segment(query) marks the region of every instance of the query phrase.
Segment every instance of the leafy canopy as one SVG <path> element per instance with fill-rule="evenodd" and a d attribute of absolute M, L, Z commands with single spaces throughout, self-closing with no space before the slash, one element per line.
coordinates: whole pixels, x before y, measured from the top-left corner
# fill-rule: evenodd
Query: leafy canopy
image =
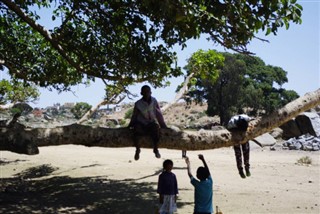
<path fill-rule="evenodd" d="M 208 104 L 207 114 L 211 116 L 218 114 L 223 125 L 234 115 L 240 113 L 245 109 L 249 111 L 247 113 L 256 115 L 259 112 L 269 113 L 283 106 L 294 99 L 298 98 L 298 94 L 293 91 L 281 88 L 282 85 L 288 81 L 286 72 L 282 68 L 265 64 L 260 58 L 241 54 L 219 53 L 210 50 L 206 52 L 199 51 L 192 55 L 188 62 L 186 69 L 188 74 L 195 71 L 191 69 L 199 62 L 203 62 L 202 67 L 207 67 L 206 54 L 215 53 L 216 59 L 219 56 L 223 59 L 222 64 L 215 68 L 214 73 L 217 78 L 213 82 L 209 78 L 198 75 L 197 80 L 193 85 L 192 90 L 189 91 L 188 96 L 189 100 L 195 100 L 199 102 L 206 100 Z M 202 53 L 203 58 L 198 57 L 198 52 Z"/>
<path fill-rule="evenodd" d="M 90 110 L 92 106 L 90 104 L 83 102 L 78 102 L 80 103 L 76 103 L 76 105 L 72 108 L 71 109 L 71 113 L 73 113 L 73 115 L 74 115 L 76 119 L 80 119 L 84 114 Z"/>
<path fill-rule="evenodd" d="M 37 100 L 40 95 L 38 89 L 33 85 L 26 85 L 19 81 L 10 80 L 6 80 L 2 79 L 4 80 L 0 80 L 0 105 L 3 105 L 9 103 L 13 103 L 13 104 L 21 102 L 33 102 Z"/>
<path fill-rule="evenodd" d="M 0 5 L 0 69 L 8 69 L 9 73 L 13 78 L 35 83 L 36 85 L 61 90 L 69 90 L 70 86 L 93 81 L 97 78 L 103 79 L 107 85 L 123 90 L 129 85 L 139 82 L 147 81 L 155 87 L 159 87 L 167 84 L 167 78 L 178 76 L 182 74 L 181 70 L 176 64 L 177 58 L 176 53 L 171 50 L 174 45 L 179 45 L 184 49 L 187 40 L 198 37 L 203 33 L 209 35 L 208 39 L 225 47 L 239 52 L 248 53 L 246 46 L 255 36 L 258 31 L 264 31 L 267 35 L 271 33 L 276 34 L 279 28 L 284 26 L 288 28 L 290 23 L 301 23 L 301 15 L 302 7 L 293 0 L 227 0 L 223 1 L 205 0 L 190 1 L 182 0 L 147 0 L 139 1 L 115 0 L 111 1 L 97 0 L 74 1 L 68 0 L 39 0 L 21 1 L 1 0 Z M 48 30 L 39 24 L 41 17 L 37 14 L 39 10 L 47 10 L 46 16 L 51 17 L 54 27 Z"/>

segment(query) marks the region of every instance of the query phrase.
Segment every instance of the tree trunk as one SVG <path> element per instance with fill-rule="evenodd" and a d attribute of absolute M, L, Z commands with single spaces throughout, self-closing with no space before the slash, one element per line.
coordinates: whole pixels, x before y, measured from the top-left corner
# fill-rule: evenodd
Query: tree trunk
<path fill-rule="evenodd" d="M 52 128 L 39 128 L 33 129 L 27 128 L 17 122 L 11 127 L 1 127 L 0 140 L 0 150 L 8 150 L 14 152 L 26 154 L 38 154 L 38 146 L 46 146 L 72 144 L 89 146 L 112 147 L 129 147 L 133 146 L 132 137 L 132 130 L 125 128 L 111 129 L 107 128 L 93 127 L 74 124 L 67 126 Z M 160 148 L 176 149 L 183 150 L 197 150 L 214 149 L 232 146 L 239 143 L 243 143 L 275 128 L 301 113 L 310 109 L 320 104 L 320 88 L 317 91 L 309 93 L 293 101 L 277 111 L 269 115 L 250 122 L 250 129 L 246 132 L 235 131 L 231 132 L 221 126 L 217 126 L 214 130 L 182 131 L 171 129 L 161 129 L 162 136 L 159 144 Z M 148 136 L 141 139 L 141 147 L 152 148 L 151 140 Z"/>

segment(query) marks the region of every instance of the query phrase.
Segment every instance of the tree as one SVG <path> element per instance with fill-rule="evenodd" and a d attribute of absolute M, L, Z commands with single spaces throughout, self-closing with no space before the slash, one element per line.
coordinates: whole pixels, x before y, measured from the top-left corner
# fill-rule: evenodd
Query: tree
<path fill-rule="evenodd" d="M 220 53 L 223 57 L 225 63 L 217 73 L 218 77 L 216 81 L 209 81 L 209 79 L 199 76 L 195 84 L 194 90 L 189 92 L 189 96 L 199 102 L 207 100 L 208 104 L 208 108 L 207 112 L 209 116 L 219 115 L 222 124 L 226 124 L 232 115 L 236 114 L 246 109 L 256 116 L 258 111 L 264 111 L 265 114 L 268 114 L 298 97 L 297 93 L 293 91 L 287 91 L 280 86 L 287 81 L 286 72 L 281 68 L 273 66 L 267 65 L 258 57 L 248 56 L 240 54 Z M 193 54 L 186 67 L 188 74 L 194 70 L 191 69 L 194 65 L 195 58 Z M 202 67 L 207 67 L 206 62 L 203 57 L 196 60 L 203 63 Z M 277 84 L 280 88 L 275 88 Z"/>
<path fill-rule="evenodd" d="M 240 54 L 235 54 L 236 59 L 240 60 L 244 62 L 246 66 L 245 74 L 244 85 L 246 89 L 242 95 L 243 99 L 242 103 L 248 103 L 252 107 L 252 111 L 255 115 L 259 110 L 263 109 L 266 113 L 270 113 L 275 110 L 283 106 L 293 100 L 298 98 L 298 94 L 292 90 L 286 90 L 282 88 L 282 85 L 288 81 L 287 76 L 287 72 L 281 68 L 277 66 L 266 65 L 263 60 L 258 57 L 245 56 Z M 253 90 L 255 91 L 253 95 Z"/>
<path fill-rule="evenodd" d="M 171 48 L 177 44 L 184 48 L 187 40 L 198 37 L 202 34 L 207 34 L 212 42 L 242 53 L 249 53 L 246 47 L 258 31 L 264 31 L 267 35 L 271 33 L 276 34 L 278 29 L 284 26 L 288 28 L 290 23 L 301 23 L 301 15 L 302 7 L 294 1 L 289 0 L 273 1 L 249 1 L 243 0 L 235 1 L 227 0 L 222 2 L 218 1 L 172 1 L 168 0 L 128 1 L 116 0 L 112 1 L 92 0 L 76 1 L 66 0 L 22 1 L 0 0 L 0 70 L 7 69 L 12 78 L 35 84 L 42 87 L 55 88 L 59 90 L 69 90 L 71 86 L 83 83 L 86 84 L 99 78 L 103 80 L 110 90 L 126 91 L 127 86 L 134 83 L 147 81 L 155 87 L 167 85 L 167 78 L 178 76 L 182 74 L 180 68 L 176 66 L 177 55 Z M 81 143 L 85 145 L 104 145 L 113 146 L 130 145 L 128 130 L 113 130 L 87 127 L 79 125 L 74 125 L 49 129 L 39 129 L 29 130 L 18 124 L 15 118 L 1 129 L 0 148 L 28 153 L 34 144 L 39 146 L 51 144 Z M 170 134 L 176 142 L 162 144 L 171 148 L 213 148 L 212 144 L 206 145 L 206 138 L 201 145 L 197 144 L 202 138 L 202 134 L 194 135 L 181 132 Z M 209 134 L 220 147 L 233 145 L 235 137 L 224 130 L 221 135 Z M 271 125 L 278 124 L 295 115 L 299 111 L 315 105 L 315 98 L 319 101 L 319 92 L 311 94 L 310 102 L 305 102 L 302 108 L 289 113 L 283 118 L 273 121 Z M 40 18 L 35 8 L 48 10 L 47 16 L 52 18 L 55 26 L 48 30 L 37 22 Z M 120 132 L 121 137 L 117 138 L 112 137 L 114 133 L 117 137 Z M 270 123 L 265 126 L 270 129 Z M 104 135 L 106 131 L 111 135 Z M 261 130 L 266 131 L 263 126 Z"/>
<path fill-rule="evenodd" d="M 193 76 L 188 83 L 189 86 L 188 95 L 190 95 L 184 98 L 189 102 L 190 101 L 190 97 L 197 100 L 197 101 L 201 101 L 205 95 L 198 90 L 197 89 L 199 85 L 210 85 L 214 84 L 217 80 L 220 74 L 220 70 L 223 66 L 224 58 L 221 54 L 213 50 L 203 51 L 204 50 L 199 50 L 193 54 L 189 59 L 187 65 L 183 68 L 187 71 L 187 75 L 192 75 Z"/>
<path fill-rule="evenodd" d="M 89 110 L 92 106 L 87 103 L 83 102 L 78 102 L 80 103 L 76 103 L 76 104 L 72 109 L 71 107 L 71 112 L 72 112 L 76 119 L 80 119 L 85 113 L 89 111 Z"/>
<path fill-rule="evenodd" d="M 183 49 L 190 38 L 197 38 L 203 33 L 208 34 L 211 41 L 240 52 L 248 53 L 246 46 L 260 29 L 267 34 L 276 34 L 278 29 L 284 26 L 288 28 L 290 23 L 301 23 L 301 15 L 302 7 L 294 1 L 285 0 L 279 1 L 247 1 L 243 0 L 235 1 L 171 1 L 167 0 L 161 1 L 152 0 L 146 1 L 107 1 L 97 0 L 73 1 L 69 0 L 21 1 L 1 0 L 0 5 L 0 67 L 8 69 L 9 73 L 13 78 L 33 82 L 42 87 L 51 87 L 61 90 L 68 90 L 70 86 L 93 81 L 97 78 L 103 79 L 107 85 L 115 86 L 108 89 L 119 88 L 125 90 L 127 86 L 137 82 L 149 81 L 155 87 L 167 85 L 166 79 L 171 77 L 181 75 L 181 70 L 176 65 L 177 54 L 171 50 L 174 44 L 179 44 Z M 47 16 L 52 17 L 55 27 L 48 30 L 38 23 L 39 19 L 36 8 L 40 10 L 48 10 Z"/>
<path fill-rule="evenodd" d="M 40 95 L 38 89 L 36 88 L 34 84 L 24 84 L 23 82 L 14 80 L 8 80 L 2 79 L 4 80 L 0 80 L 0 109 L 10 108 L 11 107 L 17 103 L 32 102 L 36 101 Z M 9 105 L 5 105 L 9 103 L 11 104 Z"/>

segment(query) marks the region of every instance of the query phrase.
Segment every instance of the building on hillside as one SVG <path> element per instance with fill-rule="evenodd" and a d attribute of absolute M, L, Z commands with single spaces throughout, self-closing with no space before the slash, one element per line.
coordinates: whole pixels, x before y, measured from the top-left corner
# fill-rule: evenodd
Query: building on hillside
<path fill-rule="evenodd" d="M 42 117 L 43 113 L 43 111 L 42 110 L 38 108 L 34 108 L 31 113 L 35 116 L 33 117 Z"/>
<path fill-rule="evenodd" d="M 117 105 L 113 108 L 114 112 L 120 112 L 122 109 L 120 105 Z"/>
<path fill-rule="evenodd" d="M 70 109 L 74 107 L 75 105 L 75 103 L 64 103 L 62 107 L 61 105 L 61 108 L 66 109 Z"/>

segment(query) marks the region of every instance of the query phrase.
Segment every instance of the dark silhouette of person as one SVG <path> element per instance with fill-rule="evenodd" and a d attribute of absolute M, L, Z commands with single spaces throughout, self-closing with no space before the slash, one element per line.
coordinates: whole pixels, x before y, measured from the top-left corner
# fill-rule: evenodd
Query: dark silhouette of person
<path fill-rule="evenodd" d="M 167 128 L 157 100 L 151 96 L 151 89 L 148 85 L 144 85 L 141 89 L 142 98 L 135 103 L 133 113 L 131 120 L 129 124 L 129 128 L 133 128 L 134 132 L 133 137 L 134 145 L 136 148 L 134 159 L 139 160 L 141 151 L 139 143 L 139 138 L 144 135 L 148 135 L 151 136 L 153 143 L 153 151 L 156 158 L 161 158 L 158 148 L 158 144 L 160 139 L 160 128 Z"/>

